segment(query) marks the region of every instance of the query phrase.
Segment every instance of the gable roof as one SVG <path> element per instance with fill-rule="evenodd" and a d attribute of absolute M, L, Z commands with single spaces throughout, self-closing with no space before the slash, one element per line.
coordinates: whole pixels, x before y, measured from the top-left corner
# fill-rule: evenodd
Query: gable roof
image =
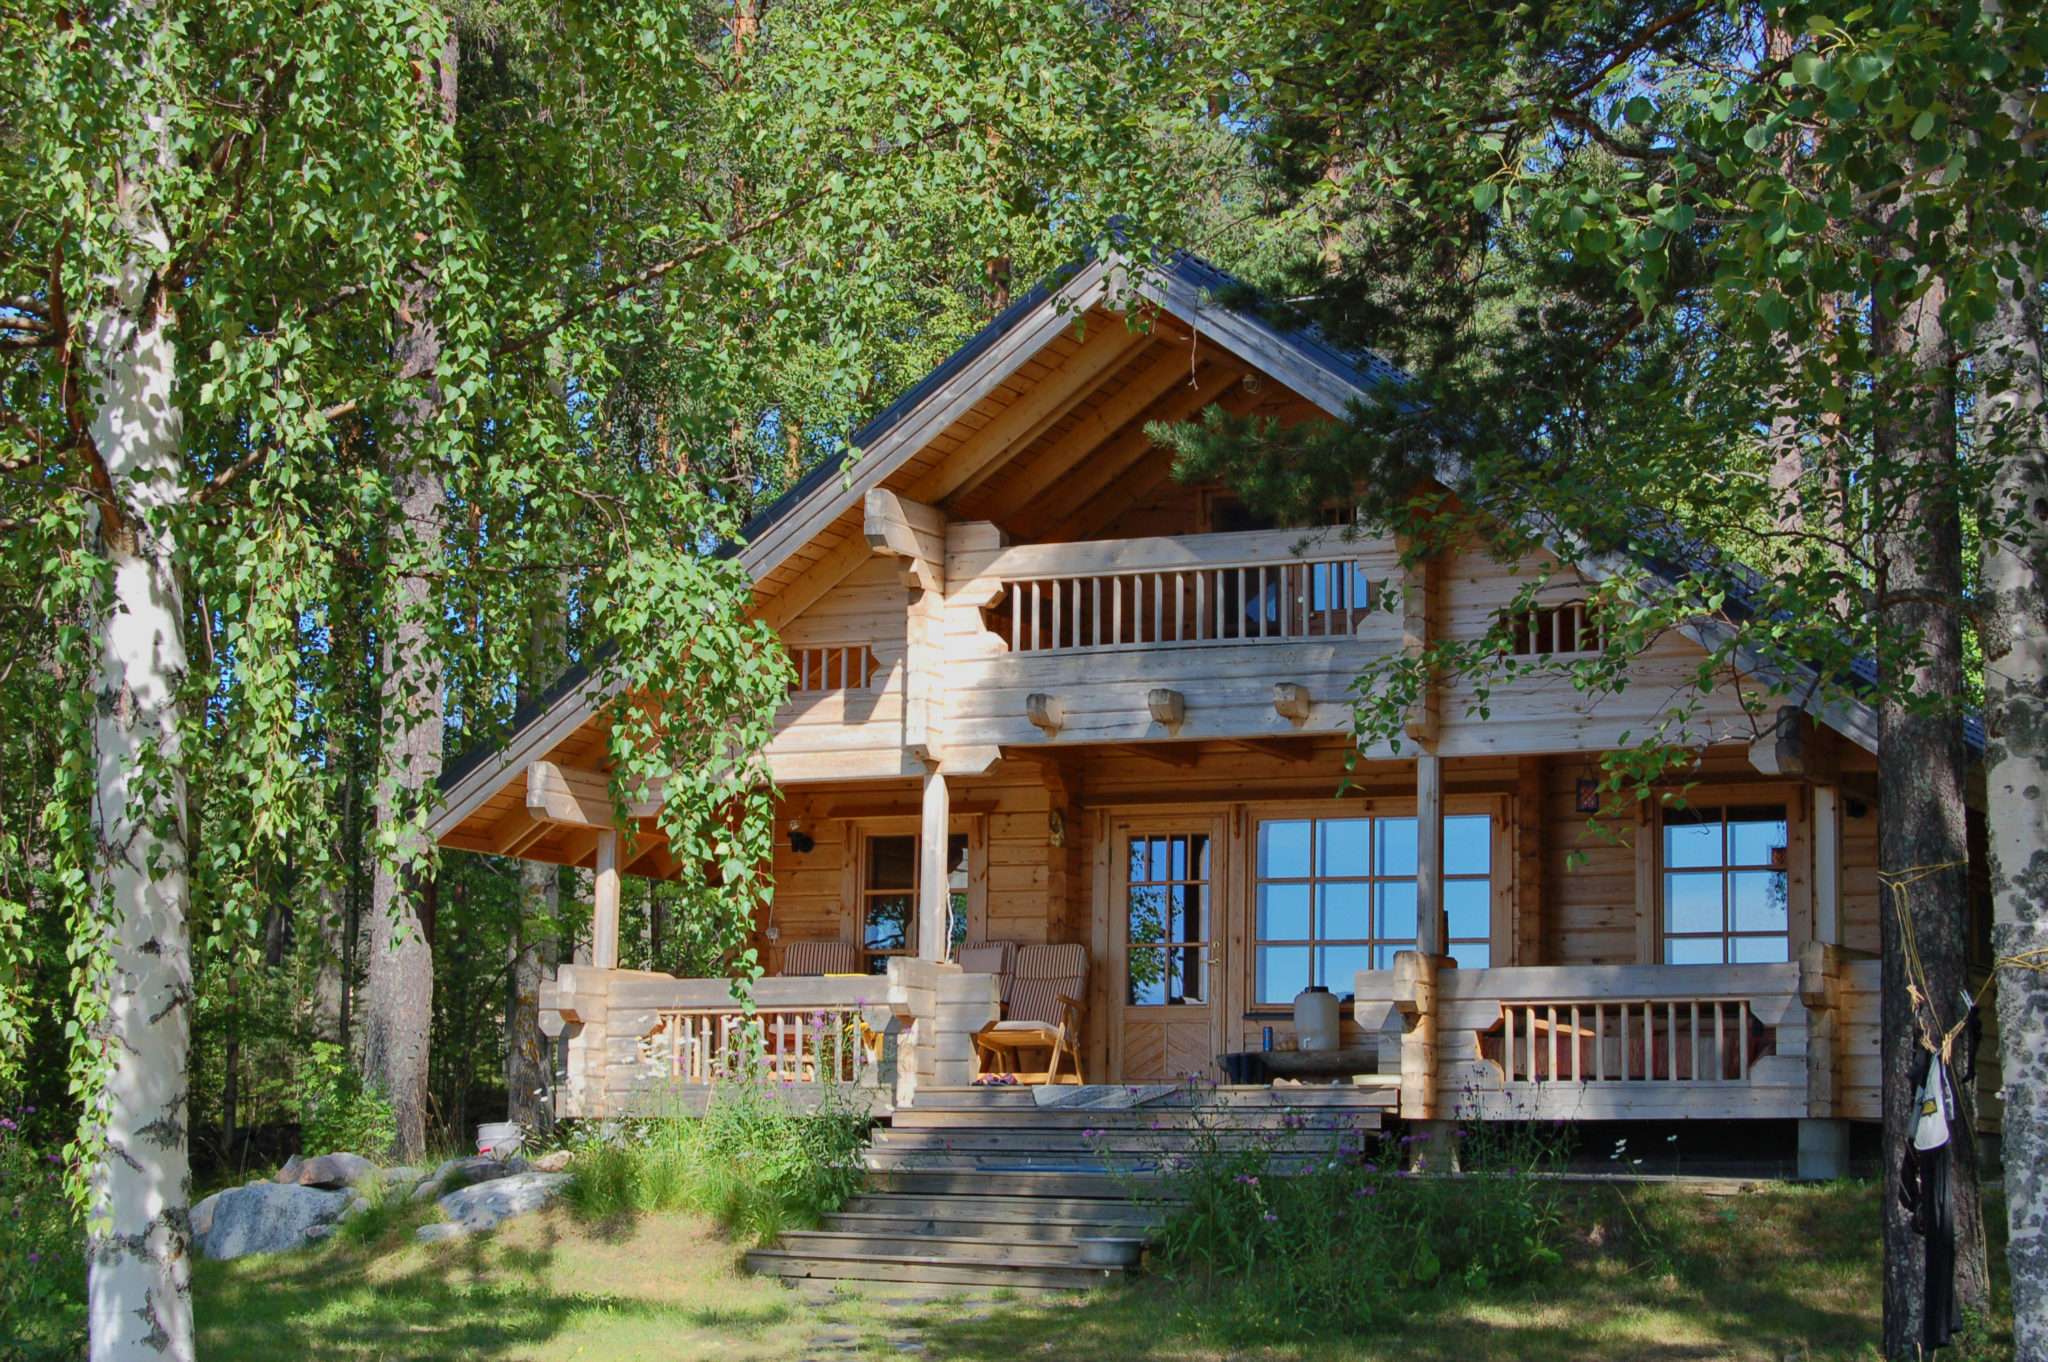
<path fill-rule="evenodd" d="M 1223 298 L 1256 299 L 1257 295 L 1234 276 L 1184 251 L 1153 267 L 1137 270 L 1120 258 L 1092 257 L 1068 266 L 1018 299 L 851 436 L 848 450 L 823 460 L 716 552 L 741 559 L 758 583 L 929 443 L 995 383 L 1013 373 L 1091 306 L 1106 301 L 1148 303 L 1279 381 L 1335 419 L 1344 419 L 1354 404 L 1387 402 L 1410 382 L 1409 376 L 1380 356 L 1340 349 L 1309 324 L 1277 326 L 1252 305 L 1226 303 Z M 485 801 L 508 772 L 542 756 L 608 699 L 591 668 L 609 655 L 608 644 L 557 678 L 535 701 L 516 710 L 507 739 L 473 748 L 448 765 L 438 783 L 445 799 L 432 824 L 437 839 Z M 1808 698 L 1803 705 L 1817 719 L 1874 752 L 1877 733 L 1876 713 L 1855 700 Z M 1685 631 L 1710 651 L 1726 634 L 1727 625 L 1702 619 Z M 1738 665 L 1775 683 L 1788 680 L 1753 653 L 1738 649 Z M 1618 560 L 1583 565 L 1601 577 L 1621 566 Z M 1449 456 L 1444 471 L 1454 477 L 1455 456 Z"/>

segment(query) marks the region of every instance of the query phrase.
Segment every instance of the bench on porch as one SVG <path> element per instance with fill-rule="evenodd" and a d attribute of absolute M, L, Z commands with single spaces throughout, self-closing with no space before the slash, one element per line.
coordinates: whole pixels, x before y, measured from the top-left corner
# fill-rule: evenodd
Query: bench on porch
<path fill-rule="evenodd" d="M 964 972 L 996 975 L 1002 1016 L 973 1033 L 977 1069 L 983 1074 L 1008 1072 L 1023 1084 L 1084 1083 L 1079 1045 L 1089 962 L 1086 947 L 1072 943 L 1025 946 L 999 941 L 961 947 L 958 963 Z M 1019 1071 L 1019 1055 L 1043 1051 L 1046 1057 L 1043 1069 Z"/>

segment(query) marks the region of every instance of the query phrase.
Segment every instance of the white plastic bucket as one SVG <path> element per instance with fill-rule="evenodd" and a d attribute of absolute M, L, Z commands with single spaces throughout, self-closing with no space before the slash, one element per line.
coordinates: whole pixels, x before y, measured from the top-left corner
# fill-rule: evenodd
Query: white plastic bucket
<path fill-rule="evenodd" d="M 523 1131 L 516 1122 L 482 1123 L 477 1127 L 476 1146 L 478 1154 L 496 1157 L 501 1159 L 508 1158 L 517 1153 L 523 1141 Z"/>

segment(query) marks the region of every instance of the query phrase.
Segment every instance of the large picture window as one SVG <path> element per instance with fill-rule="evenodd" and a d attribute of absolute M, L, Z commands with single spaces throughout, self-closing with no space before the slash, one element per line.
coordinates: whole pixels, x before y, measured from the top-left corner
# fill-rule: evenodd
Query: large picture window
<path fill-rule="evenodd" d="M 1787 864 L 1788 827 L 1785 808 L 1779 804 L 1666 809 L 1662 816 L 1663 959 L 1672 964 L 1782 962 L 1790 960 Z"/>
<path fill-rule="evenodd" d="M 1350 993 L 1359 970 L 1390 968 L 1395 952 L 1414 949 L 1417 935 L 1417 820 L 1413 817 L 1263 819 L 1258 825 L 1254 893 L 1254 1003 L 1260 1005 L 1285 1004 L 1309 984 L 1320 984 L 1341 995 Z M 1492 834 L 1489 816 L 1449 815 L 1444 820 L 1444 898 L 1450 955 L 1460 966 L 1483 969 L 1490 964 Z"/>
<path fill-rule="evenodd" d="M 866 837 L 861 897 L 861 943 L 867 972 L 885 974 L 889 957 L 917 954 L 917 906 L 919 885 L 919 839 L 911 834 Z M 951 945 L 955 950 L 965 939 L 968 924 L 969 840 L 965 834 L 954 834 L 948 838 L 947 864 Z"/>

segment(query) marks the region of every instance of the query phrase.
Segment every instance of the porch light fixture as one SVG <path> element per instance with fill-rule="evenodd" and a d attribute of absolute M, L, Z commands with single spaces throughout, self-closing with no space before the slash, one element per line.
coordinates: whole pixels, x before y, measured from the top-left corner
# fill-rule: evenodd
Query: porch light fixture
<path fill-rule="evenodd" d="M 1576 783 L 1576 811 L 1585 814 L 1596 814 L 1600 811 L 1601 803 L 1599 784 L 1597 780 L 1590 778 L 1579 778 Z"/>
<path fill-rule="evenodd" d="M 814 838 L 802 830 L 800 822 L 792 820 L 789 833 L 789 843 L 792 854 L 803 855 L 813 850 L 816 844 Z"/>

